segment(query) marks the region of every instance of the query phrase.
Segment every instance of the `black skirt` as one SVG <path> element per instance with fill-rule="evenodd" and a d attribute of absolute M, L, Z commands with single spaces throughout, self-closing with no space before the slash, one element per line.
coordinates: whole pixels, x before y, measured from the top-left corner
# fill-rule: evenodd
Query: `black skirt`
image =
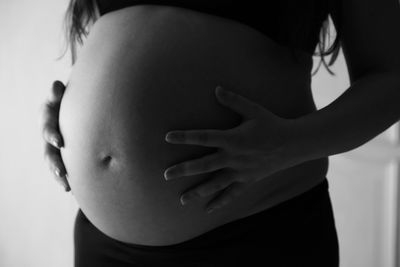
<path fill-rule="evenodd" d="M 80 209 L 77 213 L 74 230 L 75 260 L 75 267 L 151 267 L 155 266 L 194 267 L 213 267 L 256 266 L 279 267 L 300 267 L 304 266 L 339 267 L 339 247 L 337 234 L 328 186 L 327 178 L 321 183 L 304 193 L 264 211 L 227 223 L 194 238 L 175 245 L 163 246 L 148 246 L 124 243 L 111 238 L 99 231 L 85 216 Z"/>

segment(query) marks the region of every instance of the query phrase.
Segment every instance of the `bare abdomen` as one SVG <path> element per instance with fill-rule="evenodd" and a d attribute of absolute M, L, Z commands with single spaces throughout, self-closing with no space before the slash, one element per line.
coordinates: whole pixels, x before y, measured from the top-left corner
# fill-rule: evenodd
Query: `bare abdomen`
<path fill-rule="evenodd" d="M 215 87 L 219 84 L 263 105 L 277 115 L 288 118 L 294 118 L 316 110 L 310 91 L 310 75 L 311 59 L 304 55 L 300 62 L 293 62 L 287 49 L 279 46 L 265 36 L 246 26 L 233 21 L 185 9 L 160 6 L 143 5 L 131 7 L 107 14 L 96 22 L 74 66 L 60 110 L 60 128 L 66 144 L 61 153 L 67 170 L 72 191 L 81 209 L 93 224 L 107 235 L 120 241 L 146 245 L 169 245 L 187 240 L 227 222 L 248 214 L 263 198 L 262 192 L 275 189 L 265 179 L 226 207 L 210 215 L 204 212 L 205 205 L 213 196 L 181 206 L 179 196 L 185 189 L 211 176 L 206 174 L 187 177 L 168 182 L 163 179 L 163 171 L 173 164 L 215 152 L 215 148 L 169 144 L 164 141 L 165 134 L 171 130 L 184 129 L 227 129 L 238 125 L 241 120 L 239 115 L 218 104 L 214 94 Z M 326 161 L 314 161 L 274 174 L 294 183 L 298 177 L 325 176 Z M 272 193 L 265 207 L 277 204 L 284 199 Z M 287 195 L 287 199 L 307 189 L 299 187 Z"/>

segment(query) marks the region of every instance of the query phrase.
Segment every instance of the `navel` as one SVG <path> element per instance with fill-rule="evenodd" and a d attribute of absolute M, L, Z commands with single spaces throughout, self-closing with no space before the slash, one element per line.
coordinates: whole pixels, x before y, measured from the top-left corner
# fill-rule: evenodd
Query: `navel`
<path fill-rule="evenodd" d="M 98 158 L 99 162 L 99 165 L 103 168 L 111 168 L 115 166 L 117 158 L 112 153 L 108 152 L 101 152 Z"/>
<path fill-rule="evenodd" d="M 110 165 L 113 159 L 114 158 L 110 155 L 106 155 L 105 157 L 101 159 L 101 161 L 102 165 L 106 166 Z"/>

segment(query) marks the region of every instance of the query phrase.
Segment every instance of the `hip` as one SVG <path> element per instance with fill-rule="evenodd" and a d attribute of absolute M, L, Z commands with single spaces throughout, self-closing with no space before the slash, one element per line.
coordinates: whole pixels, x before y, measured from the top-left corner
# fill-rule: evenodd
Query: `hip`
<path fill-rule="evenodd" d="M 105 235 L 94 227 L 80 210 L 77 215 L 75 225 L 75 266 L 102 266 L 181 266 L 190 267 L 209 266 L 272 266 L 276 267 L 307 266 L 339 266 L 339 246 L 334 216 L 328 189 L 328 181 L 326 180 L 309 190 L 272 208 L 220 226 L 197 237 L 178 244 L 165 246 L 147 246 L 117 241 Z"/>

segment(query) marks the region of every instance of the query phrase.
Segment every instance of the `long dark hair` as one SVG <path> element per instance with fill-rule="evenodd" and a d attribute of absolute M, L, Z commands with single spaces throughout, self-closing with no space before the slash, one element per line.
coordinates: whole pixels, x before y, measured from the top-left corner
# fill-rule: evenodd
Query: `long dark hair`
<path fill-rule="evenodd" d="M 63 25 L 65 34 L 66 44 L 62 57 L 64 56 L 70 46 L 72 66 L 75 63 L 77 54 L 77 44 L 82 45 L 83 43 L 83 39 L 88 36 L 90 28 L 97 19 L 98 19 L 99 15 L 96 11 L 97 9 L 96 0 L 70 0 L 64 19 L 64 23 Z M 319 39 L 314 56 L 319 56 L 320 60 L 316 69 L 311 75 L 315 75 L 318 71 L 321 65 L 324 65 L 327 70 L 331 75 L 336 75 L 328 68 L 334 64 L 338 56 L 341 47 L 340 38 L 341 32 L 340 25 L 335 25 L 336 35 L 333 44 L 328 47 L 331 37 L 329 16 L 325 16 L 325 18 L 320 29 Z M 334 9 L 339 12 L 336 0 L 326 0 L 327 15 Z M 321 7 L 314 5 L 311 0 L 305 8 L 311 8 L 315 9 Z M 296 10 L 300 7 L 297 3 L 297 6 L 291 9 L 301 16 L 302 14 Z M 331 55 L 329 63 L 326 62 L 325 57 Z M 295 31 L 298 34 L 305 32 L 299 29 Z M 303 28 L 307 28 L 307 24 L 302 24 Z M 301 4 L 302 1 L 293 0 Z M 323 0 L 314 0 L 318 2 Z M 297 37 L 291 39 L 297 39 Z M 312 21 L 307 22 L 312 23 Z"/>

